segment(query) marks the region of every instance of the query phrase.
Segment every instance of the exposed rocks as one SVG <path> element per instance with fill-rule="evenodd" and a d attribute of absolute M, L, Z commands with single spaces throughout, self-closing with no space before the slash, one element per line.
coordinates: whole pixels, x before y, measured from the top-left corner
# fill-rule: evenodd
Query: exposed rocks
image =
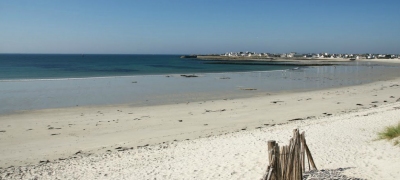
<path fill-rule="evenodd" d="M 180 76 L 188 78 L 199 77 L 197 75 L 182 75 Z"/>
<path fill-rule="evenodd" d="M 180 56 L 180 58 L 197 58 L 197 55 L 183 55 L 185 56 Z"/>
<path fill-rule="evenodd" d="M 248 91 L 258 90 L 255 88 L 241 88 L 241 90 L 250 90 Z"/>

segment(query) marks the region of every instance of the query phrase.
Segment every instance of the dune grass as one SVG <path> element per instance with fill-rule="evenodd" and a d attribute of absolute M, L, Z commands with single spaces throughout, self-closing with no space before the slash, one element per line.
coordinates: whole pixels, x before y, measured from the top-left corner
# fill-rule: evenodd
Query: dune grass
<path fill-rule="evenodd" d="M 399 138 L 400 136 L 400 121 L 397 125 L 391 126 L 386 127 L 384 131 L 378 133 L 379 139 L 384 139 L 391 140 L 397 138 L 394 143 L 396 145 L 400 144 Z"/>

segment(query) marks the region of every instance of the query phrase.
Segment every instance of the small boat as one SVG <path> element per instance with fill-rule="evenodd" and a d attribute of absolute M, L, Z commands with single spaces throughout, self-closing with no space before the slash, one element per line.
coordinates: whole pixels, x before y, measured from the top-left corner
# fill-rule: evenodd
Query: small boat
<path fill-rule="evenodd" d="M 296 68 L 292 68 L 292 70 L 298 70 L 300 68 L 298 67 L 294 67 Z"/>
<path fill-rule="evenodd" d="M 351 58 L 350 61 L 355 61 L 356 59 L 355 58 Z"/>

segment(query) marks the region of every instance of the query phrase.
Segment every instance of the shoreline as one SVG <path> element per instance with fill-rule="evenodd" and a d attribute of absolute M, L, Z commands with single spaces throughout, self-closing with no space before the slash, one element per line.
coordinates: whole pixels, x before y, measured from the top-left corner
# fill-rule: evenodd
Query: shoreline
<path fill-rule="evenodd" d="M 169 75 L 155 75 L 112 77 L 47 80 L 15 81 L 0 81 L 2 87 L 0 91 L 0 101 L 5 102 L 5 106 L 0 107 L 0 114 L 8 114 L 17 112 L 41 109 L 107 105 L 129 104 L 136 107 L 140 106 L 161 105 L 223 99 L 256 97 L 284 92 L 298 92 L 356 85 L 400 77 L 399 66 L 384 65 L 380 64 L 362 64 L 347 66 L 319 66 L 303 68 L 302 67 L 285 70 L 240 72 L 232 73 L 208 73 L 185 76 L 181 74 Z"/>
<path fill-rule="evenodd" d="M 212 133 L 208 136 L 187 140 L 171 141 L 164 143 L 146 145 L 139 147 L 131 148 L 126 144 L 119 143 L 118 147 L 108 148 L 95 152 L 80 150 L 74 153 L 68 158 L 62 158 L 58 160 L 43 159 L 41 163 L 35 163 L 29 166 L 18 167 L 0 168 L 0 176 L 4 179 L 32 178 L 47 179 L 91 179 L 95 178 L 106 179 L 128 179 L 137 178 L 146 179 L 150 178 L 165 179 L 186 179 L 194 177 L 201 179 L 257 179 L 262 177 L 268 163 L 267 152 L 267 140 L 275 140 L 281 144 L 287 144 L 293 128 L 299 128 L 306 133 L 307 142 L 319 170 L 335 171 L 336 177 L 342 177 L 374 179 L 396 179 L 400 174 L 398 170 L 400 163 L 396 160 L 400 157 L 397 147 L 390 142 L 383 140 L 376 141 L 377 133 L 387 126 L 399 122 L 400 110 L 400 102 L 391 101 L 375 107 L 370 106 L 328 116 L 320 116 L 302 120 L 296 120 L 289 123 L 276 124 L 254 129 L 240 130 L 218 134 Z M 395 86 L 395 90 L 399 93 L 399 87 Z M 396 79 L 396 83 L 400 83 L 400 79 Z M 380 84 L 373 87 L 382 87 Z"/>
<path fill-rule="evenodd" d="M 400 63 L 400 59 L 359 59 L 352 61 L 348 58 L 295 58 L 267 57 L 240 57 L 218 56 L 206 56 L 200 55 L 195 57 L 195 59 L 205 61 L 216 60 L 228 62 L 244 61 L 247 62 L 287 62 L 298 63 L 306 65 L 312 63 L 339 63 L 360 62 L 366 62 L 387 63 Z"/>
<path fill-rule="evenodd" d="M 257 56 L 230 56 L 212 55 L 195 55 L 192 57 L 182 57 L 181 55 L 181 58 L 191 59 L 195 59 L 195 58 L 199 59 L 203 59 L 208 60 L 214 59 L 233 60 L 241 59 L 248 60 L 296 60 L 300 61 L 305 60 L 318 60 L 322 61 L 327 60 L 337 60 L 341 61 L 345 60 L 346 61 L 350 61 L 351 58 L 326 58 L 302 57 L 277 57 Z M 400 60 L 400 58 L 383 58 L 381 59 L 358 59 L 355 61 L 360 60 L 376 60 L 380 61 L 393 60 Z"/>
<path fill-rule="evenodd" d="M 1 80 L 0 78 L 0 82 L 18 82 L 37 81 L 55 81 L 60 80 L 64 81 L 69 80 L 75 80 L 96 79 L 102 79 L 123 78 L 132 78 L 148 76 L 149 77 L 155 76 L 156 77 L 177 77 L 185 75 L 200 75 L 198 76 L 211 75 L 225 74 L 236 73 L 250 73 L 265 72 L 286 71 L 291 69 L 289 68 L 287 69 L 279 70 L 275 70 L 255 71 L 242 71 L 222 72 L 212 72 L 192 73 L 181 73 L 175 74 L 177 73 L 171 74 L 150 74 L 136 75 L 116 76 L 107 76 L 87 77 L 83 77 L 63 78 L 58 78 L 38 79 L 7 79 Z"/>
<path fill-rule="evenodd" d="M 278 63 L 283 63 L 281 64 L 267 64 L 270 65 L 277 65 L 300 66 L 326 66 L 343 65 L 347 65 L 350 63 L 368 63 L 389 64 L 393 64 L 395 65 L 400 64 L 400 59 L 363 59 L 352 61 L 342 58 L 303 58 L 305 59 L 297 58 L 265 58 L 243 57 L 234 58 L 230 57 L 220 56 L 198 56 L 198 58 L 186 58 L 189 59 L 193 59 L 201 61 L 217 61 L 219 62 L 210 64 L 237 64 L 253 62 L 255 63 L 260 62 L 267 63 L 265 62 Z M 239 71 L 217 72 L 205 72 L 183 73 L 177 73 L 155 74 L 136 74 L 130 75 L 108 76 L 93 76 L 83 77 L 47 78 L 36 78 L 32 79 L 26 78 L 18 79 L 14 78 L 10 79 L 0 79 L 0 82 L 8 82 L 31 81 L 44 81 L 67 80 L 96 79 L 117 78 L 131 78 L 145 76 L 177 76 L 191 74 L 215 74 L 238 73 L 265 72 L 276 71 L 284 71 L 292 68 L 281 70 L 275 70 L 253 71 Z"/>
<path fill-rule="evenodd" d="M 0 134 L 0 146 L 1 162 L 0 167 L 5 168 L 10 166 L 33 165 L 45 160 L 53 161 L 62 158 L 66 158 L 80 151 L 86 153 L 100 153 L 109 150 L 114 151 L 118 147 L 135 148 L 169 142 L 190 140 L 240 131 L 244 131 L 281 125 L 295 121 L 325 117 L 350 112 L 355 110 L 368 108 L 396 102 L 400 97 L 400 78 L 384 81 L 361 85 L 313 91 L 265 95 L 258 97 L 194 102 L 153 106 L 133 107 L 128 105 L 108 106 L 79 107 L 37 110 L 15 114 L 1 115 L 0 120 L 4 125 L 0 131 L 5 131 Z"/>

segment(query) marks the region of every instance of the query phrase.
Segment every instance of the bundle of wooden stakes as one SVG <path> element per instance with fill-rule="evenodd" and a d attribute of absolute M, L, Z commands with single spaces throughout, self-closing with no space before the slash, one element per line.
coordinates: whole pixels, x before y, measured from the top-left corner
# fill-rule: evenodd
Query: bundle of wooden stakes
<path fill-rule="evenodd" d="M 266 173 L 262 179 L 265 180 L 301 180 L 302 178 L 303 172 L 305 172 L 306 166 L 305 167 L 306 155 L 308 162 L 308 170 L 317 170 L 313 159 L 309 149 L 306 143 L 304 131 L 300 134 L 298 129 L 293 129 L 293 135 L 288 146 L 279 147 L 278 143 L 274 141 L 268 141 L 269 163 Z"/>

